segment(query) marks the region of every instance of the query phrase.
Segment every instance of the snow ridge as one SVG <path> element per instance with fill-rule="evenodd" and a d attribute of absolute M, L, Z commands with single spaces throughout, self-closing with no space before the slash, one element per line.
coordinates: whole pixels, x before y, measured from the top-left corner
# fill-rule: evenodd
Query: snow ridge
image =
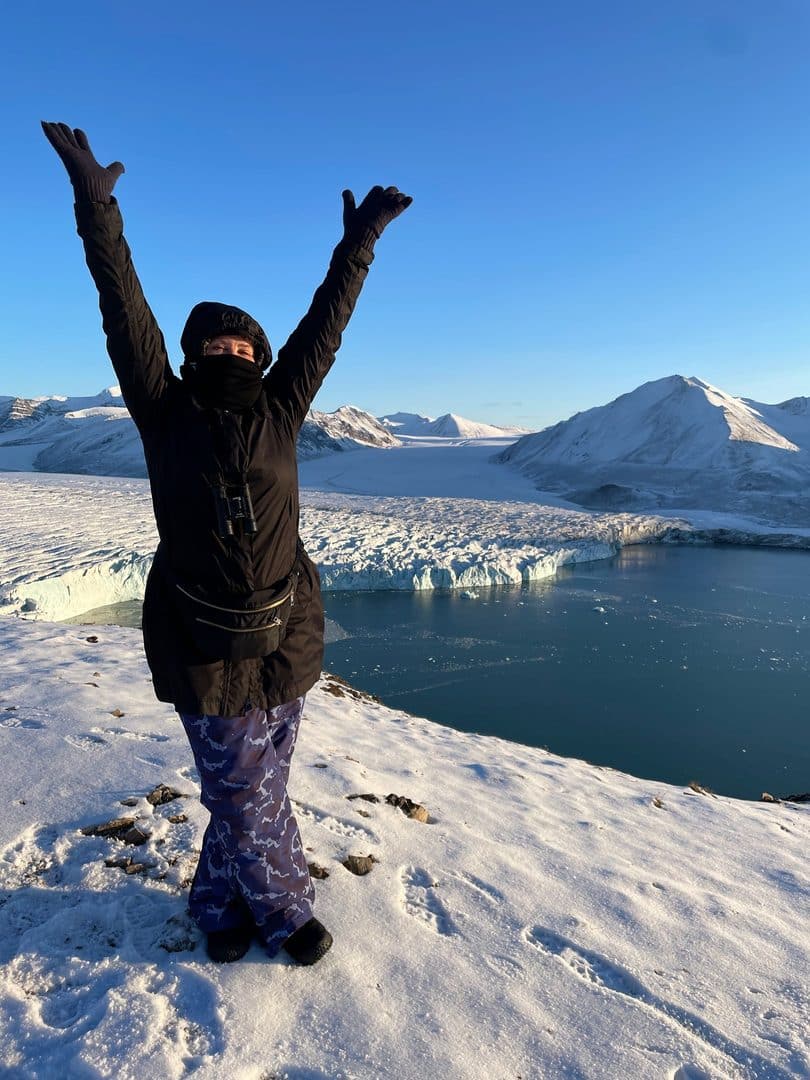
<path fill-rule="evenodd" d="M 736 397 L 698 379 L 675 375 L 645 384 L 607 404 L 580 413 L 541 432 L 520 439 L 497 458 L 521 469 L 541 486 L 560 493 L 573 502 L 589 507 L 635 509 L 695 508 L 747 513 L 762 520 L 801 525 L 810 523 L 810 417 L 800 398 L 776 407 Z"/>
<path fill-rule="evenodd" d="M 526 429 L 517 427 L 503 427 L 471 420 L 452 413 L 445 414 L 435 419 L 418 414 L 403 412 L 397 412 L 378 418 L 382 424 L 400 436 L 452 438 L 502 438 L 506 435 L 518 435 L 526 433 Z"/>

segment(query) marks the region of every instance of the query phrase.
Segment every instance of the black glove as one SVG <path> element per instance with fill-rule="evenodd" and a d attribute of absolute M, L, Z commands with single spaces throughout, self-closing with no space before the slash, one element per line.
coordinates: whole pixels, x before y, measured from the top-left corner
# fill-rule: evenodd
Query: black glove
<path fill-rule="evenodd" d="M 342 194 L 344 202 L 343 218 L 344 228 L 344 239 L 360 245 L 371 251 L 382 233 L 383 229 L 412 203 L 412 197 L 402 194 L 395 186 L 384 189 L 379 185 L 372 188 L 359 206 L 355 206 L 355 199 L 351 190 L 344 190 Z"/>
<path fill-rule="evenodd" d="M 90 148 L 86 134 L 80 129 L 71 129 L 68 125 L 61 123 L 50 123 L 42 121 L 43 131 L 61 159 L 67 171 L 74 190 L 77 202 L 98 202 L 109 203 L 114 186 L 117 180 L 125 170 L 123 163 L 116 161 L 105 167 L 101 166 L 96 160 Z"/>

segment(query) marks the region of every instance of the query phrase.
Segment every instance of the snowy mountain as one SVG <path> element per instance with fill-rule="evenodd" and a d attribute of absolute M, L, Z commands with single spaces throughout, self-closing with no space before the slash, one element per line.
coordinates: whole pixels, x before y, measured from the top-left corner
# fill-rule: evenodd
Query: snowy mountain
<path fill-rule="evenodd" d="M 426 434 L 426 428 L 433 422 L 432 418 L 418 414 L 405 412 L 397 412 L 377 418 L 383 425 L 398 435 L 417 436 Z"/>
<path fill-rule="evenodd" d="M 128 476 L 146 476 L 139 436 L 125 408 L 119 387 L 110 387 L 91 397 L 46 396 L 30 399 L 0 398 L 0 469 Z"/>
<path fill-rule="evenodd" d="M 675 375 L 645 384 L 606 405 L 587 410 L 538 433 L 524 437 L 498 455 L 498 461 L 511 464 L 531 476 L 540 487 L 557 492 L 573 502 L 596 509 L 683 508 L 737 511 L 782 523 L 810 524 L 810 411 L 807 398 L 796 398 L 778 405 L 768 405 L 733 396 L 697 378 Z"/>
<path fill-rule="evenodd" d="M 502 438 L 506 435 L 519 435 L 526 434 L 526 429 L 515 427 L 501 427 L 467 419 L 456 414 L 448 413 L 434 419 L 414 413 L 398 412 L 378 418 L 380 422 L 396 434 L 402 436 L 420 437 L 467 438 Z"/>
<path fill-rule="evenodd" d="M 505 435 L 519 435 L 526 434 L 526 429 L 515 427 L 504 427 L 473 421 L 452 413 L 448 413 L 441 416 L 429 424 L 425 434 L 442 437 L 459 438 L 501 438 Z"/>
<path fill-rule="evenodd" d="M 370 414 L 354 406 L 346 405 L 329 414 L 312 410 L 308 416 L 328 435 L 337 441 L 348 440 L 354 448 L 355 444 L 370 446 L 388 447 L 398 445 L 399 441 L 385 424 Z"/>
<path fill-rule="evenodd" d="M 124 407 L 120 389 L 114 386 L 104 389 L 97 395 L 90 397 L 45 396 L 30 398 L 0 396 L 0 432 L 17 429 L 20 424 L 33 424 L 53 416 L 63 417 L 69 413 L 97 408 L 114 407 Z"/>
<path fill-rule="evenodd" d="M 0 470 L 53 472 L 132 477 L 146 477 L 146 469 L 140 438 L 125 406 L 119 387 L 110 387 L 91 397 L 44 396 L 36 398 L 0 397 Z M 390 431 L 370 414 L 351 406 L 345 406 L 333 413 L 312 412 L 302 426 L 298 442 L 299 459 L 304 460 L 368 446 L 394 446 L 399 442 Z"/>

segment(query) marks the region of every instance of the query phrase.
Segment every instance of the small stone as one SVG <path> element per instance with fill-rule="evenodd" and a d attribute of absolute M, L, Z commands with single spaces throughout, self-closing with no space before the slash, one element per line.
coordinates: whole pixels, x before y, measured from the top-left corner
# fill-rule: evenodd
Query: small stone
<path fill-rule="evenodd" d="M 188 816 L 183 813 L 179 813 L 168 817 L 169 823 L 174 824 L 179 824 L 184 823 L 188 820 Z"/>
<path fill-rule="evenodd" d="M 663 808 L 664 804 L 661 798 L 655 797 L 652 802 L 653 806 L 657 808 Z"/>
<path fill-rule="evenodd" d="M 85 638 L 86 642 L 94 644 L 98 642 L 99 640 L 98 636 L 92 635 Z"/>
<path fill-rule="evenodd" d="M 322 769 L 324 769 L 328 767 L 328 763 L 327 763 L 317 762 L 319 763 L 314 763 L 312 767 Z"/>
<path fill-rule="evenodd" d="M 313 862 L 307 864 L 311 878 L 322 880 L 328 878 L 330 874 L 329 870 Z"/>
<path fill-rule="evenodd" d="M 110 711 L 110 715 L 117 718 L 123 718 L 126 714 L 122 711 L 117 708 Z"/>
<path fill-rule="evenodd" d="M 345 868 L 357 876 L 363 876 L 369 873 L 372 869 L 374 864 L 379 861 L 375 856 L 370 854 L 366 856 L 358 855 L 350 855 L 341 863 Z"/>
<path fill-rule="evenodd" d="M 163 805 L 176 799 L 186 797 L 183 793 L 164 784 L 160 784 L 145 796 L 147 800 L 152 806 Z"/>
<path fill-rule="evenodd" d="M 137 805 L 140 800 L 136 797 L 130 797 L 120 800 L 121 805 L 129 807 L 133 807 Z"/>
<path fill-rule="evenodd" d="M 92 675 L 93 678 L 97 678 L 101 676 L 101 673 L 99 672 L 93 672 Z"/>
<path fill-rule="evenodd" d="M 767 792 L 763 792 L 760 797 L 760 801 L 768 803 L 776 803 L 779 801 L 771 794 Z"/>
<path fill-rule="evenodd" d="M 386 798 L 386 803 L 399 807 L 406 816 L 413 819 L 426 824 L 429 820 L 429 814 L 427 809 L 424 805 L 416 803 L 408 798 L 394 794 L 389 794 Z"/>
<path fill-rule="evenodd" d="M 139 873 L 145 873 L 148 867 L 144 864 L 138 863 L 132 863 L 123 870 L 127 875 L 131 875 Z"/>
<path fill-rule="evenodd" d="M 83 684 L 85 685 L 94 686 L 92 687 L 98 688 L 98 684 L 94 682 L 90 681 Z"/>
<path fill-rule="evenodd" d="M 138 826 L 133 826 L 120 837 L 125 843 L 134 846 L 140 846 L 146 843 L 151 835 Z"/>
<path fill-rule="evenodd" d="M 345 796 L 349 800 L 361 799 L 369 802 L 376 803 L 380 803 L 380 798 L 376 795 L 372 793 L 357 793 Z"/>
<path fill-rule="evenodd" d="M 371 813 L 367 811 L 358 808 L 357 813 L 365 818 L 369 818 L 371 817 Z"/>
<path fill-rule="evenodd" d="M 105 866 L 109 868 L 117 868 L 124 869 L 130 865 L 133 861 L 130 856 L 125 856 L 121 857 L 116 857 L 105 859 Z"/>
<path fill-rule="evenodd" d="M 134 826 L 136 819 L 131 817 L 113 819 L 107 822 L 83 827 L 80 831 L 84 836 L 95 836 L 121 838 L 129 830 Z"/>

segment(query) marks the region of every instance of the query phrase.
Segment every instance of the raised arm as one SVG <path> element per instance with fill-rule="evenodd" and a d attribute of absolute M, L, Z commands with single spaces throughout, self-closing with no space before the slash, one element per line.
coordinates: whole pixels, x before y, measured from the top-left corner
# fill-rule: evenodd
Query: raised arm
<path fill-rule="evenodd" d="M 358 207 L 351 191 L 343 191 L 344 209 L 343 214 L 344 234 L 334 251 L 325 279 L 315 293 L 308 311 L 279 353 L 265 380 L 267 394 L 290 413 L 295 430 L 300 427 L 322 382 L 333 362 L 373 258 L 373 249 L 384 228 L 411 204 L 412 199 L 392 187 L 375 186 Z"/>
<path fill-rule="evenodd" d="M 123 224 L 117 202 L 112 196 L 112 189 L 125 167 L 118 161 L 104 168 L 96 161 L 84 132 L 63 124 L 42 122 L 43 131 L 65 166 L 74 189 L 77 228 L 84 245 L 87 264 L 97 287 L 108 351 L 130 413 L 139 427 L 148 426 L 155 420 L 169 383 L 176 378 L 171 371 L 163 337 L 144 295 L 132 262 L 130 249 L 123 235 Z"/>

